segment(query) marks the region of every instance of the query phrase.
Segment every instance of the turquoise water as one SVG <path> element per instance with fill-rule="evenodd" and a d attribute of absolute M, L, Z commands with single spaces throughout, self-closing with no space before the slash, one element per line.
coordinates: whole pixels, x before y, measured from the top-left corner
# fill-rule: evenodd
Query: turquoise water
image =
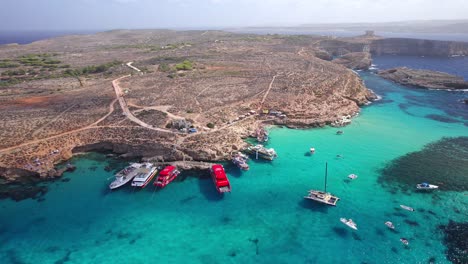
<path fill-rule="evenodd" d="M 114 173 L 103 170 L 111 161 L 98 153 L 72 159 L 78 170 L 64 175 L 68 182 L 59 181 L 48 184 L 49 189 L 44 201 L 26 200 L 19 202 L 0 200 L 0 258 L 2 263 L 249 263 L 427 263 L 429 258 L 435 257 L 437 263 L 448 263 L 444 254 L 443 235 L 437 225 L 447 224 L 448 220 L 466 221 L 468 217 L 466 192 L 394 193 L 378 184 L 379 170 L 394 159 L 409 152 L 420 150 L 424 145 L 447 136 L 467 136 L 466 112 L 451 116 L 458 106 L 456 101 L 467 94 L 404 89 L 369 73 L 361 73 L 367 84 L 385 98 L 365 108 L 341 136 L 335 135 L 335 127 L 309 130 L 271 129 L 269 146 L 277 150 L 279 158 L 272 162 L 250 161 L 250 171 L 240 173 L 237 168 L 229 166 L 228 170 L 233 192 L 222 197 L 217 195 L 211 179 L 192 177 L 187 172 L 161 191 L 154 192 L 152 186 L 137 192 L 129 186 L 112 192 L 107 189 Z M 341 198 L 337 207 L 321 206 L 302 199 L 309 189 L 323 189 L 325 161 L 329 166 L 328 190 Z M 358 231 L 351 230 L 339 221 L 340 217 L 352 218 L 358 225 Z M 454 120 L 454 122 L 443 122 L 427 117 L 430 113 Z M 403 211 L 398 207 L 401 203 L 415 208 L 416 212 Z M 393 221 L 397 231 L 393 232 L 384 225 L 384 221 Z M 405 236 L 411 243 L 406 249 L 398 240 Z M 360 176 L 350 183 L 346 176 L 352 172 Z M 310 157 L 308 151 L 313 145 L 317 153 Z M 434 105 L 434 101 L 447 102 Z"/>

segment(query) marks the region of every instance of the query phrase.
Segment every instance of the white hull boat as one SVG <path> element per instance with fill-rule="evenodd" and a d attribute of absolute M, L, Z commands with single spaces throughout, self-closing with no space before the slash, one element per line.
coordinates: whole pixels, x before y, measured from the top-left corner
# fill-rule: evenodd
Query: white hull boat
<path fill-rule="evenodd" d="M 120 187 L 131 181 L 137 174 L 138 170 L 141 166 L 142 164 L 137 163 L 133 163 L 128 166 L 122 170 L 115 174 L 115 179 L 109 186 L 110 189 L 115 189 Z"/>
<path fill-rule="evenodd" d="M 340 218 L 340 220 L 342 223 L 355 230 L 357 230 L 357 226 L 356 223 L 354 223 L 352 219 Z"/>
<path fill-rule="evenodd" d="M 157 167 L 153 166 L 153 164 L 149 163 L 144 163 L 138 170 L 138 171 L 131 184 L 131 186 L 144 188 L 154 177 L 157 173 L 158 172 Z"/>
<path fill-rule="evenodd" d="M 351 174 L 347 176 L 349 177 L 348 178 L 353 180 L 358 178 L 359 177 L 355 174 Z"/>
<path fill-rule="evenodd" d="M 392 229 L 396 229 L 395 228 L 392 222 L 388 221 L 386 223 L 385 221 L 385 225 L 389 228 Z"/>
<path fill-rule="evenodd" d="M 434 190 L 439 188 L 439 186 L 426 183 L 420 183 L 422 184 L 417 184 L 416 187 L 418 190 Z"/>
<path fill-rule="evenodd" d="M 406 210 L 411 211 L 415 211 L 413 208 L 405 205 L 400 205 L 400 207 Z"/>

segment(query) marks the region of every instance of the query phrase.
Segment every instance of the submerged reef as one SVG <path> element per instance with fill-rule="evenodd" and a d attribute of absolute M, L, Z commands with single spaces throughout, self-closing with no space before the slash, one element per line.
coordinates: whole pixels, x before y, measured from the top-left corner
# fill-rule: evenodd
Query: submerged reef
<path fill-rule="evenodd" d="M 444 231 L 445 235 L 444 239 L 444 243 L 447 247 L 446 255 L 448 260 L 449 260 L 453 263 L 468 263 L 468 222 L 460 223 L 450 220 L 448 224 L 444 226 L 440 226 L 440 229 Z"/>
<path fill-rule="evenodd" d="M 389 187 L 397 186 L 403 190 L 414 189 L 417 183 L 426 182 L 438 185 L 440 190 L 445 191 L 464 191 L 468 190 L 468 183 L 467 179 L 468 171 L 468 137 L 458 137 L 454 138 L 445 138 L 427 145 L 420 151 L 409 153 L 394 160 L 381 170 L 379 181 L 382 185 Z"/>

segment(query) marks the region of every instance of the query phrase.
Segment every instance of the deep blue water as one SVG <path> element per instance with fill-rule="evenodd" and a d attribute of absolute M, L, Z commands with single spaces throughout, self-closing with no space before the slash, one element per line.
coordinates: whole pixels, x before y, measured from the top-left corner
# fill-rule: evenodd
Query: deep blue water
<path fill-rule="evenodd" d="M 85 34 L 90 34 L 98 32 L 96 31 L 0 31 L 0 45 L 5 44 L 15 43 L 22 44 L 27 44 L 31 43 L 35 41 L 46 39 L 62 36 L 68 35 Z"/>

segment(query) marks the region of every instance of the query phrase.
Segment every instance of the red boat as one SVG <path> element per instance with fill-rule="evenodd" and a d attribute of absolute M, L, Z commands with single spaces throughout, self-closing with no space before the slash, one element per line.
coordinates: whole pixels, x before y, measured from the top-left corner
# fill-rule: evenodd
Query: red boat
<path fill-rule="evenodd" d="M 210 170 L 212 178 L 218 192 L 221 193 L 229 192 L 231 191 L 231 187 L 229 181 L 227 177 L 224 169 L 222 165 L 218 164 L 216 164 L 212 166 Z"/>
<path fill-rule="evenodd" d="M 156 181 L 154 182 L 154 186 L 156 186 L 162 188 L 163 188 L 176 178 L 180 173 L 181 172 L 177 170 L 175 166 L 166 166 L 160 173 Z"/>

